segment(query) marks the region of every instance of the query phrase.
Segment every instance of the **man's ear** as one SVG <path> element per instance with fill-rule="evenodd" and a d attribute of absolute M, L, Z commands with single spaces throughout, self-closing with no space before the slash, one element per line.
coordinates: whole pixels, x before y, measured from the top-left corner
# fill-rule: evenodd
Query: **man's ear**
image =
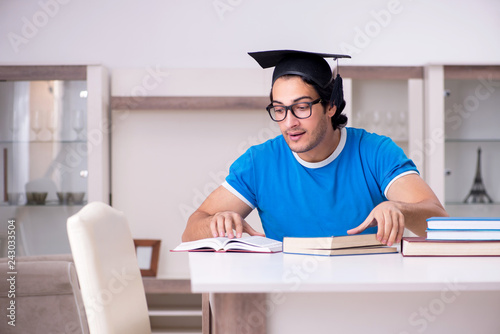
<path fill-rule="evenodd" d="M 337 109 L 338 108 L 334 105 L 330 107 L 328 104 L 327 114 L 329 117 L 333 117 L 335 114 Z"/>

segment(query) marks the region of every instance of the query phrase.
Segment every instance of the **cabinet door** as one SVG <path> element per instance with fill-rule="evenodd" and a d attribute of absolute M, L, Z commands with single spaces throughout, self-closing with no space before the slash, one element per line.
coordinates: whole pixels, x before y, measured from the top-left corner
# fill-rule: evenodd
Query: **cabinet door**
<path fill-rule="evenodd" d="M 6 225 L 10 219 L 15 220 L 17 254 L 22 255 L 70 253 L 66 232 L 66 219 L 75 213 L 89 201 L 96 200 L 108 202 L 109 182 L 108 173 L 104 171 L 108 166 L 108 151 L 101 148 L 108 146 L 107 115 L 106 100 L 102 98 L 107 79 L 101 67 L 80 66 L 36 67 L 0 67 L 0 90 L 0 149 L 2 153 L 0 213 L 0 256 L 4 256 L 6 248 L 5 239 Z"/>
<path fill-rule="evenodd" d="M 488 69 L 480 67 L 480 71 L 473 71 L 477 67 L 450 67 L 444 66 L 445 78 L 444 82 L 445 92 L 444 118 L 445 138 L 445 206 L 450 215 L 459 216 L 500 216 L 500 179 L 498 171 L 500 166 L 500 76 L 495 78 L 500 72 L 500 67 L 492 66 Z"/>
<path fill-rule="evenodd" d="M 346 72 L 344 82 L 344 92 L 347 105 L 345 111 L 349 118 L 348 125 L 389 137 L 395 141 L 415 163 L 422 175 L 424 174 L 423 111 L 423 69 L 416 67 L 352 67 L 342 72 Z"/>
<path fill-rule="evenodd" d="M 426 170 L 429 177 L 428 182 L 445 206 L 451 216 L 500 216 L 500 179 L 497 172 L 500 165 L 500 114 L 497 109 L 500 102 L 500 66 L 454 66 L 430 65 L 425 67 L 425 138 L 432 143 L 426 151 Z"/>

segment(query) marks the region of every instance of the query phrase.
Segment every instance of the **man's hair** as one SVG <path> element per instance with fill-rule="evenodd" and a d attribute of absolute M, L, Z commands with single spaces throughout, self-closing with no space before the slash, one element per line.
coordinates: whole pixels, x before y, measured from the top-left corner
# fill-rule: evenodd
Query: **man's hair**
<path fill-rule="evenodd" d="M 302 76 L 293 74 L 288 74 L 283 76 L 279 78 L 285 78 L 287 79 L 293 77 L 298 77 L 302 79 L 305 83 L 313 87 L 320 97 L 322 101 L 321 103 L 325 110 L 330 106 L 330 99 L 332 94 L 333 86 L 333 79 L 326 87 L 322 87 L 310 80 Z M 334 130 L 342 128 L 346 126 L 348 119 L 348 117 L 337 110 L 336 114 L 331 118 L 331 122 Z M 271 88 L 270 96 L 271 104 L 273 100 L 272 92 Z"/>

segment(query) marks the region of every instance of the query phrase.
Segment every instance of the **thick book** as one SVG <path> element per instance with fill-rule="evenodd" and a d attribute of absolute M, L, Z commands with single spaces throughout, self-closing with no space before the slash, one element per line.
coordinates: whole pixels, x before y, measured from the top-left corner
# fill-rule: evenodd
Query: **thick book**
<path fill-rule="evenodd" d="M 500 218 L 496 217 L 432 217 L 427 220 L 428 229 L 466 229 L 464 230 L 479 229 L 500 230 Z"/>
<path fill-rule="evenodd" d="M 186 242 L 182 243 L 172 250 L 173 252 L 190 251 L 200 251 L 223 252 L 244 252 L 267 253 L 282 252 L 282 242 L 259 236 L 248 236 L 246 237 L 230 239 L 226 237 L 209 238 Z"/>
<path fill-rule="evenodd" d="M 489 230 L 483 229 L 477 230 L 455 229 L 427 229 L 427 239 L 432 240 L 500 240 L 500 230 Z"/>
<path fill-rule="evenodd" d="M 403 256 L 500 256 L 500 241 L 480 241 L 458 240 L 430 240 L 423 237 L 403 237 L 401 245 L 401 252 Z"/>
<path fill-rule="evenodd" d="M 283 252 L 290 254 L 321 255 L 329 256 L 340 255 L 375 254 L 382 253 L 397 253 L 397 247 L 390 247 L 386 246 L 376 239 L 376 234 L 362 234 L 360 235 L 356 235 L 324 237 L 285 237 L 283 241 Z"/>

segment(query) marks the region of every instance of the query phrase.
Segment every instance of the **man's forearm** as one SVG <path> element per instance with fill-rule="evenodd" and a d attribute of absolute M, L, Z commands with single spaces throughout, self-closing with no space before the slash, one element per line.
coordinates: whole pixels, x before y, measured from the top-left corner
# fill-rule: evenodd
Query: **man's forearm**
<path fill-rule="evenodd" d="M 421 201 L 423 202 L 413 203 L 409 203 L 397 202 L 399 207 L 405 218 L 405 226 L 411 231 L 419 236 L 425 236 L 427 227 L 426 219 L 433 217 L 444 217 L 449 216 L 445 210 L 440 203 L 432 200 Z"/>
<path fill-rule="evenodd" d="M 213 237 L 210 227 L 210 221 L 212 216 L 207 213 L 201 211 L 197 211 L 192 214 L 188 220 L 185 230 L 182 236 L 182 242 L 191 241 L 205 238 L 209 238 Z"/>

